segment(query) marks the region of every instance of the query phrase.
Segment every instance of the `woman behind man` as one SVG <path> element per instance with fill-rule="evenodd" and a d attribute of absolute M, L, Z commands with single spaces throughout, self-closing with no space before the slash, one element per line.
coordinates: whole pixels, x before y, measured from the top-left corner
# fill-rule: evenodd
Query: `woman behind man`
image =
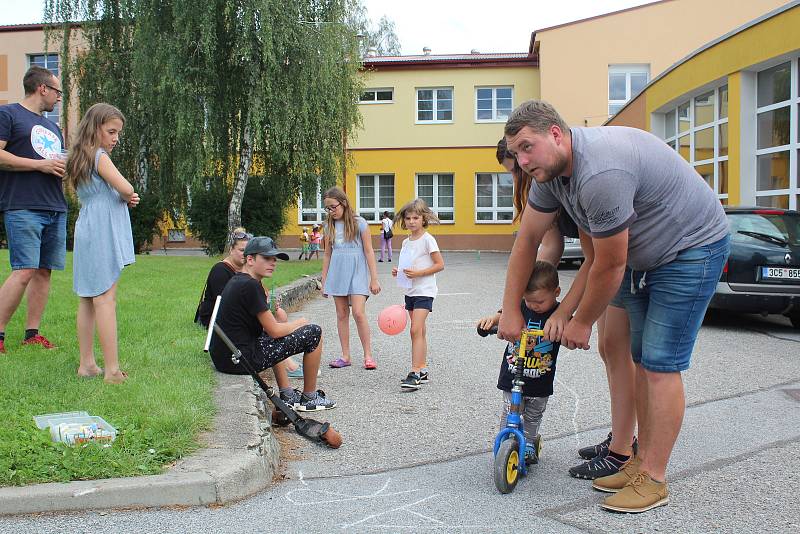
<path fill-rule="evenodd" d="M 117 282 L 124 266 L 134 263 L 134 248 L 128 208 L 138 205 L 140 199 L 133 187 L 119 172 L 109 157 L 118 142 L 126 119 L 118 109 L 108 104 L 98 103 L 89 108 L 79 124 L 76 139 L 67 159 L 67 183 L 76 191 L 81 204 L 80 212 L 75 226 L 73 264 L 73 289 L 80 298 L 77 319 L 77 325 L 80 353 L 80 363 L 76 374 L 82 377 L 92 377 L 104 374 L 105 383 L 118 384 L 127 379 L 127 374 L 120 369 L 117 342 L 116 297 Z M 105 370 L 97 366 L 93 352 L 95 325 L 103 354 Z"/>

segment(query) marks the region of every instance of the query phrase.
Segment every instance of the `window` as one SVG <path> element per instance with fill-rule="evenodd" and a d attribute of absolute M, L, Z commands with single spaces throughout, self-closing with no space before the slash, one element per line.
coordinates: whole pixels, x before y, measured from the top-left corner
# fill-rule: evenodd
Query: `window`
<path fill-rule="evenodd" d="M 475 219 L 476 223 L 511 223 L 514 215 L 513 200 L 513 182 L 511 173 L 477 173 L 475 185 L 476 212 Z"/>
<path fill-rule="evenodd" d="M 59 76 L 59 55 L 54 53 L 52 54 L 32 54 L 28 55 L 28 67 L 35 66 L 39 66 L 50 70 L 55 76 Z M 58 124 L 59 122 L 61 104 L 58 102 L 52 112 L 43 112 L 43 116 Z"/>
<path fill-rule="evenodd" d="M 167 241 L 172 243 L 177 242 L 186 242 L 185 230 L 172 228 L 168 230 Z"/>
<path fill-rule="evenodd" d="M 759 206 L 798 209 L 798 197 L 800 190 L 798 179 L 798 157 L 800 157 L 799 126 L 800 100 L 797 80 L 799 59 L 796 57 L 789 61 L 758 72 L 756 79 L 756 202 Z"/>
<path fill-rule="evenodd" d="M 502 122 L 507 120 L 513 108 L 513 87 L 476 87 L 476 122 Z"/>
<path fill-rule="evenodd" d="M 394 214 L 394 175 L 390 174 L 382 174 L 378 175 L 357 175 L 358 198 L 357 213 L 366 220 L 370 222 L 376 223 L 380 221 L 384 210 Z"/>
<path fill-rule="evenodd" d="M 317 179 L 316 194 L 304 196 L 301 192 L 298 204 L 298 223 L 322 223 L 326 217 L 326 213 L 324 209 L 324 205 L 321 198 L 321 184 Z"/>
<path fill-rule="evenodd" d="M 664 116 L 664 132 L 663 137 L 669 146 L 679 152 L 682 157 L 688 161 L 715 192 L 723 204 L 727 204 L 728 194 L 728 85 L 723 86 L 697 95 L 673 109 L 667 111 Z"/>
<path fill-rule="evenodd" d="M 417 101 L 416 108 L 417 123 L 429 123 L 452 122 L 453 118 L 453 90 L 451 86 L 447 88 L 433 88 L 417 89 Z"/>
<path fill-rule="evenodd" d="M 446 174 L 417 174 L 416 179 L 416 196 L 424 200 L 428 205 L 436 214 L 441 222 L 448 223 L 454 222 L 454 174 L 448 173 Z"/>
<path fill-rule="evenodd" d="M 393 103 L 393 88 L 377 88 L 375 89 L 367 89 L 360 95 L 359 103 Z"/>
<path fill-rule="evenodd" d="M 616 114 L 628 101 L 639 93 L 647 84 L 649 80 L 649 65 L 609 65 L 609 82 L 608 113 L 610 116 Z"/>

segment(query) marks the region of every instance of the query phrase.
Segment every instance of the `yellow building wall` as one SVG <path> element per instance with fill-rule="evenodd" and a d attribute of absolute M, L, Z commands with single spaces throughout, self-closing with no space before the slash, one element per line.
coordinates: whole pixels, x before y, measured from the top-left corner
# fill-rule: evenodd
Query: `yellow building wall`
<path fill-rule="evenodd" d="M 800 24 L 800 8 L 794 8 L 760 23 L 711 47 L 677 67 L 647 89 L 647 102 L 648 114 L 671 102 L 679 100 L 684 95 L 706 84 L 783 54 L 794 52 L 800 48 L 800 34 L 796 31 Z M 729 109 L 739 109 L 733 107 L 729 101 Z"/>
<path fill-rule="evenodd" d="M 477 123 L 475 119 L 476 100 L 475 88 L 479 86 L 514 86 L 514 107 L 526 100 L 539 97 L 539 70 L 531 66 L 514 67 L 480 67 L 401 70 L 391 69 L 364 72 L 365 88 L 394 88 L 394 102 L 359 104 L 359 110 L 363 119 L 363 126 L 348 142 L 349 148 L 444 147 L 455 146 L 494 146 L 502 133 L 504 121 L 492 123 Z M 416 124 L 416 88 L 453 87 L 453 123 L 435 124 Z"/>
<path fill-rule="evenodd" d="M 639 8 L 562 26 L 538 31 L 541 79 L 541 98 L 553 104 L 570 126 L 593 126 L 602 124 L 608 117 L 608 66 L 612 64 L 650 64 L 650 80 L 654 78 L 673 64 L 708 42 L 768 12 L 785 4 L 785 0 L 668 0 Z M 796 33 L 796 28 L 788 33 Z"/>
<path fill-rule="evenodd" d="M 363 72 L 365 88 L 393 88 L 393 103 L 359 104 L 363 126 L 347 143 L 350 160 L 344 184 L 354 210 L 357 205 L 357 175 L 362 174 L 393 174 L 395 187 L 395 210 L 415 197 L 415 176 L 422 173 L 452 173 L 454 177 L 454 222 L 434 226 L 431 230 L 443 249 L 510 249 L 517 225 L 506 223 L 475 223 L 475 174 L 481 172 L 491 173 L 506 172 L 496 161 L 496 144 L 503 135 L 505 121 L 476 123 L 476 87 L 497 86 L 514 86 L 514 107 L 527 99 L 538 98 L 539 70 L 529 64 L 511 67 L 471 67 L 455 66 L 451 68 L 386 69 Z M 444 124 L 416 124 L 416 88 L 453 87 L 453 122 Z M 298 224 L 298 209 L 295 205 L 287 208 L 286 216 L 287 224 L 279 241 L 282 246 L 297 247 L 303 226 L 310 227 L 308 223 Z M 376 247 L 381 226 L 376 222 L 369 224 Z M 394 244 L 399 245 L 404 236 L 398 225 Z"/>

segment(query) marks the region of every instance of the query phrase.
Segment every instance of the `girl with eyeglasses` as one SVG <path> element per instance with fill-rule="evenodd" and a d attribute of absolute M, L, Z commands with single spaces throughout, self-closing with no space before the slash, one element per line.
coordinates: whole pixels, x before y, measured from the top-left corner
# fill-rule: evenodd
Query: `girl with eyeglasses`
<path fill-rule="evenodd" d="M 367 222 L 362 217 L 356 216 L 345 193 L 339 187 L 333 187 L 325 192 L 323 196 L 324 207 L 328 214 L 324 239 L 326 244 L 323 258 L 322 281 L 324 297 L 333 296 L 336 308 L 338 334 L 343 354 L 328 364 L 335 369 L 351 366 L 351 359 L 349 337 L 349 321 L 351 310 L 364 351 L 364 368 L 371 370 L 377 367 L 372 354 L 370 329 L 365 310 L 366 300 L 370 294 L 377 295 L 381 289 L 378 279 L 377 266 Z"/>

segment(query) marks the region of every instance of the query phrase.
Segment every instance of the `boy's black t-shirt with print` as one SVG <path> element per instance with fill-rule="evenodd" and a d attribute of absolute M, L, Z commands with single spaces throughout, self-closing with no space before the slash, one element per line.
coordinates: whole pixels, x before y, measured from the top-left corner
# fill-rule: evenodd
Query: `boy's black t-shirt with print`
<path fill-rule="evenodd" d="M 266 293 L 261 283 L 246 273 L 237 273 L 228 281 L 222 293 L 221 303 L 217 315 L 216 322 L 245 357 L 250 357 L 255 349 L 255 342 L 263 331 L 261 324 L 258 319 L 259 313 L 270 310 Z M 231 352 L 218 336 L 214 335 L 211 340 L 210 351 L 215 367 L 221 372 L 232 374 L 248 374 L 245 370 L 231 361 Z"/>
<path fill-rule="evenodd" d="M 522 394 L 526 397 L 546 397 L 552 395 L 557 356 L 560 344 L 541 339 L 526 348 L 527 356 L 524 371 L 525 383 Z M 509 343 L 503 356 L 497 385 L 498 389 L 511 392 L 514 368 L 514 346 Z M 547 320 L 558 307 L 558 303 L 548 312 L 540 314 L 528 309 L 523 299 L 521 309 L 525 324 L 527 329 L 541 329 Z"/>

